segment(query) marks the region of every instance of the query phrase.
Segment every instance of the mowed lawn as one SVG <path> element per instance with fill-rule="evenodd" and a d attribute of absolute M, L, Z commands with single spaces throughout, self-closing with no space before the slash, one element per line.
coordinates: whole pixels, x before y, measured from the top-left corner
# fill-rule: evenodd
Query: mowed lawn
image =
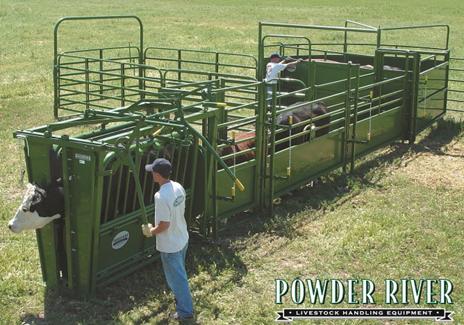
<path fill-rule="evenodd" d="M 189 251 L 188 268 L 198 322 L 208 324 L 244 324 L 273 323 L 275 312 L 283 307 L 296 307 L 287 299 L 281 307 L 274 304 L 274 278 L 368 278 L 380 284 L 386 279 L 417 278 L 447 278 L 454 282 L 454 305 L 445 307 L 455 312 L 456 324 L 464 323 L 464 164 L 463 115 L 455 114 L 423 134 L 414 146 L 397 144 L 377 152 L 359 162 L 355 174 L 346 185 L 338 173 L 323 179 L 316 187 L 303 189 L 283 198 L 273 218 L 249 216 L 241 224 L 233 222 L 216 243 L 194 241 Z M 12 139 L 12 131 L 52 121 L 52 83 L 53 23 L 63 16 L 82 15 L 136 14 L 144 21 L 146 45 L 219 50 L 257 54 L 257 24 L 258 20 L 316 24 L 342 25 L 346 18 L 374 25 L 391 26 L 411 24 L 446 23 L 451 26 L 450 44 L 454 54 L 464 56 L 464 3 L 452 0 L 440 1 L 224 1 L 23 1 L 1 0 L 0 8 L 0 324 L 85 324 L 118 323 L 131 324 L 167 322 L 168 315 L 173 309 L 174 300 L 167 290 L 159 262 L 155 263 L 101 290 L 97 302 L 80 302 L 47 293 L 42 281 L 34 232 L 11 234 L 6 225 L 20 202 L 24 185 L 19 182 L 23 161 L 18 143 Z M 62 45 L 69 49 L 107 45 L 136 44 L 135 29 L 128 25 L 112 23 L 100 29 L 93 23 L 77 28 L 66 28 Z M 407 33 L 400 36 L 405 42 L 435 40 L 440 37 L 437 31 L 429 35 Z M 383 302 L 380 287 L 375 297 L 380 306 Z M 347 320 L 344 324 L 373 323 Z M 332 35 L 321 35 L 322 39 L 331 39 Z"/>

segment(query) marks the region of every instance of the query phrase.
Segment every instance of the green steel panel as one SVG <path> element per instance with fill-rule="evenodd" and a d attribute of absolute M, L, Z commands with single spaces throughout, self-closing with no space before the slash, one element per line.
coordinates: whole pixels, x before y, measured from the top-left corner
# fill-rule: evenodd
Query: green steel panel
<path fill-rule="evenodd" d="M 289 162 L 289 148 L 278 152 L 274 155 L 275 173 L 273 176 L 275 180 L 274 187 L 276 193 L 282 192 L 296 184 L 300 183 L 305 180 L 309 181 L 318 175 L 323 171 L 328 171 L 338 167 L 342 160 L 342 155 L 343 131 L 336 131 L 321 137 L 316 138 L 307 143 L 293 146 L 291 150 L 292 156 L 291 173 L 291 177 L 286 177 L 286 173 Z"/>
<path fill-rule="evenodd" d="M 428 97 L 418 101 L 417 113 L 416 122 L 416 132 L 420 132 L 435 122 L 441 115 L 445 113 L 445 96 L 446 92 L 445 90 L 441 90 Z"/>
<path fill-rule="evenodd" d="M 59 249 L 56 244 L 58 240 L 57 235 L 55 232 L 55 226 L 56 222 L 53 222 L 36 231 L 39 253 L 43 279 L 46 283 L 48 288 L 54 288 L 58 285 L 59 279 L 59 262 L 57 249 Z M 49 152 L 52 148 L 52 145 L 32 139 L 28 139 L 26 146 L 26 160 L 28 172 L 29 182 L 34 182 L 43 186 L 50 182 L 50 177 Z"/>
<path fill-rule="evenodd" d="M 437 67 L 419 75 L 418 99 L 416 121 L 416 132 L 420 132 L 425 128 L 435 122 L 436 119 L 441 115 L 445 113 L 446 105 L 446 84 L 447 86 L 446 76 L 447 72 L 445 67 Z"/>
<path fill-rule="evenodd" d="M 80 296 L 88 296 L 91 290 L 92 266 L 94 238 L 94 232 L 99 230 L 94 229 L 95 219 L 101 217 L 95 214 L 96 193 L 95 184 L 96 164 L 97 156 L 91 151 L 67 148 L 67 155 L 68 159 L 67 164 L 69 179 L 69 191 L 65 196 L 65 204 L 69 204 L 70 210 L 70 215 L 66 217 L 70 224 L 71 258 L 71 264 L 74 284 L 73 291 Z"/>
<path fill-rule="evenodd" d="M 386 143 L 400 138 L 404 131 L 405 127 L 407 127 L 403 112 L 402 108 L 397 108 L 373 116 L 370 122 L 368 118 L 357 122 L 356 129 L 356 140 L 363 141 L 367 141 L 367 143 L 355 143 L 355 150 L 356 156 L 358 156 L 371 151 L 376 148 Z M 370 141 L 368 137 L 370 131 Z"/>
<path fill-rule="evenodd" d="M 236 175 L 245 187 L 245 192 L 238 191 L 238 187 L 235 191 L 235 197 L 233 200 L 221 199 L 218 200 L 218 215 L 222 217 L 228 216 L 234 212 L 240 210 L 242 211 L 257 203 L 258 198 L 255 198 L 255 185 L 256 161 L 252 160 L 238 165 L 235 170 Z M 231 197 L 231 189 L 234 184 L 233 182 L 223 169 L 217 172 L 217 197 Z M 232 171 L 234 170 L 231 165 Z"/>
<path fill-rule="evenodd" d="M 140 215 L 140 211 L 118 218 L 105 224 L 102 228 L 99 233 L 100 238 L 98 252 L 98 268 L 97 279 L 101 279 L 109 277 L 118 271 L 133 264 L 137 264 L 139 260 L 144 258 L 143 250 L 150 250 L 154 254 L 155 242 L 155 237 L 149 238 L 144 237 L 141 231 Z M 153 206 L 146 210 L 150 214 L 149 219 L 153 224 Z"/>

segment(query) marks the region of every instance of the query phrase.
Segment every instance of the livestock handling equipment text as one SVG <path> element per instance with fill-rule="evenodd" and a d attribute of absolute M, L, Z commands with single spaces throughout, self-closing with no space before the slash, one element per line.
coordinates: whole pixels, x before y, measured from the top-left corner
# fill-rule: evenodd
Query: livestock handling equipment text
<path fill-rule="evenodd" d="M 305 303 L 316 304 L 316 303 L 323 304 L 327 303 L 334 304 L 339 304 L 343 303 L 352 304 L 377 304 L 374 297 L 377 287 L 374 281 L 367 279 L 349 279 L 345 280 L 335 279 L 304 279 L 296 278 L 289 282 L 283 279 L 275 279 L 275 304 L 292 303 L 298 305 Z M 434 305 L 437 304 L 454 304 L 451 296 L 454 287 L 452 282 L 447 279 L 401 279 L 399 280 L 387 279 L 383 281 L 384 303 L 388 305 L 407 304 L 418 304 L 422 303 Z"/>

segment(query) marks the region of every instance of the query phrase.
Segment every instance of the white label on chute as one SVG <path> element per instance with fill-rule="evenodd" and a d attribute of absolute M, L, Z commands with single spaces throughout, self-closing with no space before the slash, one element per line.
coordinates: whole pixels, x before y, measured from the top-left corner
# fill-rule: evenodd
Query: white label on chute
<path fill-rule="evenodd" d="M 112 248 L 116 250 L 121 248 L 126 245 L 129 240 L 129 232 L 127 231 L 122 231 L 117 234 L 114 237 L 112 241 Z"/>

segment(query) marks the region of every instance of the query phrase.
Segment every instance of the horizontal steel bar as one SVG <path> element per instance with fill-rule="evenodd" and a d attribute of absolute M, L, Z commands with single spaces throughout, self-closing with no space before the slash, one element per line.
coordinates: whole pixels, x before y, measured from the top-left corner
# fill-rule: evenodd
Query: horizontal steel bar
<path fill-rule="evenodd" d="M 156 57 L 146 57 L 146 59 L 150 59 L 155 60 L 173 62 L 180 62 L 182 63 L 197 64 L 214 66 L 223 67 L 233 67 L 246 69 L 251 70 L 255 70 L 257 66 L 249 66 L 236 64 L 226 63 L 217 63 L 213 61 L 212 62 L 206 61 L 202 61 L 183 59 L 170 58 Z"/>
<path fill-rule="evenodd" d="M 421 75 L 423 75 L 430 72 L 431 71 L 442 68 L 444 66 L 448 66 L 449 62 L 446 61 L 442 63 L 434 66 L 430 68 L 419 73 Z"/>
<path fill-rule="evenodd" d="M 64 54 L 70 53 L 89 52 L 103 51 L 103 52 L 108 50 L 127 49 L 134 49 L 138 50 L 140 49 L 136 46 L 129 45 L 125 46 L 118 46 L 101 48 L 97 48 L 83 49 L 67 51 L 61 52 Z"/>
<path fill-rule="evenodd" d="M 346 21 L 345 19 L 345 26 L 349 23 L 357 25 L 375 30 L 378 30 L 378 28 L 373 26 L 369 25 L 359 22 L 352 20 L 347 19 Z"/>
<path fill-rule="evenodd" d="M 348 31 L 364 33 L 377 33 L 377 31 L 375 30 L 362 28 L 344 27 L 333 26 L 311 25 L 305 25 L 282 23 L 263 22 L 259 22 L 260 26 L 279 27 L 291 28 L 304 29 L 315 29 L 319 30 L 342 31 Z"/>
<path fill-rule="evenodd" d="M 205 53 L 222 55 L 227 56 L 232 56 L 249 58 L 255 60 L 257 59 L 253 56 L 248 54 L 244 54 L 229 52 L 223 52 L 193 49 L 178 48 L 162 47 L 156 47 L 150 46 L 152 47 L 147 47 L 144 52 L 148 52 L 150 50 L 161 50 L 176 51 L 195 53 Z"/>

